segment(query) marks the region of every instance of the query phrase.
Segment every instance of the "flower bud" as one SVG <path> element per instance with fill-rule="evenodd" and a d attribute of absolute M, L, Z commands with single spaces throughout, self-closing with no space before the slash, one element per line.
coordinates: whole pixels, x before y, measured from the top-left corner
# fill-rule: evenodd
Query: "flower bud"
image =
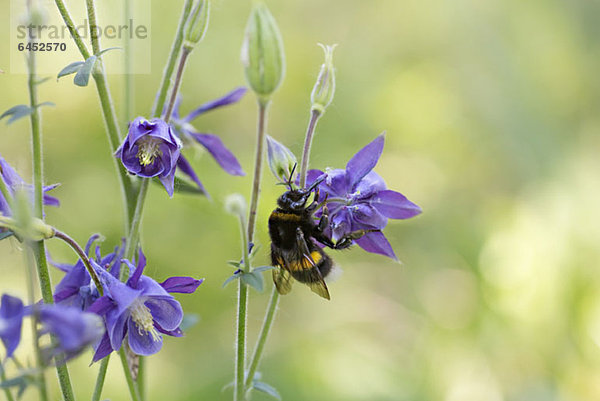
<path fill-rule="evenodd" d="M 323 113 L 332 101 L 335 93 L 335 72 L 332 60 L 333 56 L 333 52 L 336 46 L 337 45 L 326 45 L 319 44 L 323 49 L 325 53 L 325 60 L 321 67 L 319 75 L 311 93 L 311 109 Z"/>
<path fill-rule="evenodd" d="M 16 191 L 14 198 L 14 208 L 12 217 L 8 217 L 0 214 L 0 226 L 14 232 L 19 238 L 34 241 L 39 241 L 51 238 L 55 235 L 55 231 L 53 227 L 47 224 L 41 219 L 33 217 L 29 196 L 25 189 L 21 188 Z"/>
<path fill-rule="evenodd" d="M 271 137 L 267 135 L 268 159 L 269 166 L 276 179 L 282 183 L 287 183 L 292 181 L 290 177 L 297 163 L 297 160 L 294 154 L 285 146 Z"/>
<path fill-rule="evenodd" d="M 210 6 L 210 0 L 199 0 L 192 11 L 188 20 L 185 30 L 185 38 L 184 47 L 189 50 L 193 49 L 194 45 L 202 40 L 208 27 Z"/>
<path fill-rule="evenodd" d="M 241 57 L 245 70 L 246 78 L 250 87 L 261 97 L 267 98 L 279 87 L 285 72 L 285 58 L 283 48 L 283 44 L 279 30 L 273 17 L 264 3 L 258 3 L 253 7 L 247 24 Z"/>
<path fill-rule="evenodd" d="M 235 194 L 228 195 L 225 200 L 225 210 L 229 213 L 235 216 L 241 217 L 243 219 L 246 215 L 246 200 L 242 195 L 238 193 L 233 193 Z"/>

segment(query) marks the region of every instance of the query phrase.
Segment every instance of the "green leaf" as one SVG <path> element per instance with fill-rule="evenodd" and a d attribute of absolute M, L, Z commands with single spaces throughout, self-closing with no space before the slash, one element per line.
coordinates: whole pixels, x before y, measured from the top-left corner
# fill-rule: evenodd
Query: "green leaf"
<path fill-rule="evenodd" d="M 264 281 L 262 275 L 258 272 L 254 272 L 254 271 L 250 273 L 240 273 L 242 282 L 247 285 L 254 288 L 255 289 L 260 292 L 262 292 L 264 287 Z"/>
<path fill-rule="evenodd" d="M 261 248 L 261 245 L 259 244 L 254 244 L 251 251 L 249 255 L 251 261 L 255 256 L 256 256 L 258 252 Z"/>
<path fill-rule="evenodd" d="M 273 266 L 261 266 L 253 269 L 253 272 L 259 273 L 270 270 L 275 269 L 275 267 Z"/>
<path fill-rule="evenodd" d="M 15 121 L 21 118 L 25 117 L 29 115 L 33 112 L 32 108 L 26 105 L 18 105 L 11 108 L 6 111 L 0 116 L 0 120 L 5 117 L 10 116 L 6 124 L 9 125 Z"/>
<path fill-rule="evenodd" d="M 56 106 L 55 103 L 51 102 L 43 102 L 41 103 L 36 105 L 35 108 L 39 108 L 43 106 L 52 106 L 52 107 Z"/>
<path fill-rule="evenodd" d="M 240 268 L 241 264 L 240 262 L 231 260 L 227 262 L 228 265 L 238 268 Z"/>
<path fill-rule="evenodd" d="M 70 64 L 65 67 L 58 73 L 57 78 L 57 82 L 61 77 L 65 76 L 78 72 L 85 62 L 81 61 L 77 61 Z"/>
<path fill-rule="evenodd" d="M 96 54 L 97 58 L 98 57 L 112 50 L 122 50 L 122 48 L 120 47 L 111 47 L 106 49 L 105 49 Z"/>
<path fill-rule="evenodd" d="M 258 381 L 254 381 L 253 384 L 253 388 L 259 391 L 267 394 L 278 400 L 282 399 L 280 395 L 276 389 L 270 385 L 266 383 Z"/>
<path fill-rule="evenodd" d="M 75 85 L 79 86 L 84 87 L 88 85 L 90 76 L 92 72 L 95 62 L 97 58 L 94 54 L 86 60 L 77 72 L 74 78 Z"/>
<path fill-rule="evenodd" d="M 183 319 L 179 327 L 181 330 L 185 331 L 192 327 L 198 323 L 201 317 L 197 314 L 190 314 L 186 313 L 185 315 L 184 313 Z"/>
<path fill-rule="evenodd" d="M 50 77 L 47 77 L 40 79 L 35 82 L 36 85 L 41 85 L 41 84 L 46 82 L 46 81 L 50 80 Z"/>
<path fill-rule="evenodd" d="M 222 286 L 222 288 L 226 287 L 230 282 L 236 279 L 238 279 L 240 278 L 240 274 L 234 274 L 227 279 L 226 279 Z"/>

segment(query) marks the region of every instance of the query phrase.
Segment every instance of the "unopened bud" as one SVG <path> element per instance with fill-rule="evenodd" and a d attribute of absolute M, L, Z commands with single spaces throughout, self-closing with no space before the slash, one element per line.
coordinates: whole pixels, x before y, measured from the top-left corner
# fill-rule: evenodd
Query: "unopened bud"
<path fill-rule="evenodd" d="M 16 234 L 18 238 L 33 241 L 39 241 L 52 238 L 55 234 L 54 228 L 37 218 L 33 218 L 28 221 L 26 225 L 23 225 L 21 221 L 18 221 L 13 218 L 0 214 L 0 227 L 12 232 Z"/>
<path fill-rule="evenodd" d="M 282 183 L 287 183 L 292 181 L 291 178 L 292 173 L 297 163 L 297 160 L 294 154 L 285 146 L 271 137 L 267 135 L 268 157 L 268 162 L 271 170 L 276 179 Z"/>
<path fill-rule="evenodd" d="M 323 113 L 327 107 L 331 104 L 335 93 L 335 72 L 332 59 L 334 50 L 337 45 L 326 45 L 319 44 L 323 49 L 325 53 L 325 60 L 321 67 L 317 81 L 311 93 L 311 97 L 312 109 L 317 111 Z"/>
<path fill-rule="evenodd" d="M 209 0 L 199 0 L 192 11 L 188 20 L 185 31 L 185 38 L 184 47 L 189 50 L 193 49 L 194 45 L 202 40 L 207 30 L 209 20 L 210 2 Z"/>
<path fill-rule="evenodd" d="M 225 200 L 225 210 L 229 213 L 233 215 L 241 217 L 243 219 L 246 215 L 246 200 L 242 195 L 238 193 L 233 193 L 235 194 L 228 195 Z"/>
<path fill-rule="evenodd" d="M 249 85 L 260 97 L 267 98 L 278 88 L 285 74 L 285 58 L 283 48 L 283 44 L 279 30 L 273 17 L 264 3 L 258 3 L 253 7 L 247 24 L 241 57 L 245 70 L 245 74 Z"/>

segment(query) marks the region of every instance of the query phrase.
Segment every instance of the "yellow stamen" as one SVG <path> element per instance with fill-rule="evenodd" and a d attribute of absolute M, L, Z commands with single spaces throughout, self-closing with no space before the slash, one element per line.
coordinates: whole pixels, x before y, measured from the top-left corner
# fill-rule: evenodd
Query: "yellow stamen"
<path fill-rule="evenodd" d="M 161 141 L 156 138 L 147 136 L 143 138 L 138 141 L 138 152 L 137 156 L 139 161 L 142 166 L 146 166 L 152 164 L 155 158 L 162 154 L 160 147 Z"/>
<path fill-rule="evenodd" d="M 140 299 L 136 299 L 131 306 L 130 309 L 131 316 L 138 329 L 138 333 L 141 335 L 145 335 L 145 333 L 149 333 L 153 341 L 160 341 L 160 334 L 154 326 L 153 318 L 148 307 Z"/>

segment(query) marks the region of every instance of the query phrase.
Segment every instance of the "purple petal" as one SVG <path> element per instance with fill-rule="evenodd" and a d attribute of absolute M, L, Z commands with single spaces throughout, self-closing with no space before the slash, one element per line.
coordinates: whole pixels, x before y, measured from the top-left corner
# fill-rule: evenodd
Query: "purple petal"
<path fill-rule="evenodd" d="M 169 299 L 173 298 L 164 288 L 153 279 L 146 276 L 142 276 L 138 283 L 138 289 L 141 291 L 141 295 L 148 298 L 151 297 L 156 297 L 160 298 Z"/>
<path fill-rule="evenodd" d="M 160 335 L 156 342 L 149 332 L 144 331 L 140 332 L 135 324 L 131 319 L 128 324 L 129 330 L 129 345 L 131 349 L 135 354 L 144 356 L 148 356 L 157 353 L 162 347 L 162 338 Z"/>
<path fill-rule="evenodd" d="M 159 324 L 163 328 L 168 331 L 176 329 L 181 324 L 183 317 L 183 311 L 180 303 L 171 297 L 170 299 L 164 299 L 150 298 L 145 301 L 145 305 L 149 308 L 155 322 Z"/>
<path fill-rule="evenodd" d="M 422 212 L 421 208 L 407 199 L 403 194 L 390 190 L 385 190 L 378 193 L 372 198 L 371 203 L 381 214 L 389 218 L 398 219 L 407 219 L 416 216 Z"/>
<path fill-rule="evenodd" d="M 73 288 L 69 288 L 61 291 L 57 291 L 56 289 L 53 297 L 54 301 L 56 304 L 61 303 L 65 303 L 66 300 L 71 297 L 79 293 L 78 289 Z"/>
<path fill-rule="evenodd" d="M 127 284 L 129 286 L 132 288 L 136 288 L 137 290 L 138 282 L 143 272 L 146 265 L 146 258 L 141 249 L 141 247 L 138 251 L 138 259 L 137 266 L 132 276 L 128 279 Z"/>
<path fill-rule="evenodd" d="M 202 193 L 208 196 L 208 195 L 203 185 L 196 174 L 192 167 L 186 158 L 182 155 L 178 158 L 177 166 L 180 170 L 194 181 Z"/>
<path fill-rule="evenodd" d="M 336 241 L 352 230 L 351 218 L 351 214 L 347 209 L 347 207 L 342 207 L 336 212 L 330 215 L 331 221 L 332 238 Z"/>
<path fill-rule="evenodd" d="M 189 134 L 198 142 L 212 155 L 215 160 L 223 169 L 223 170 L 232 175 L 240 176 L 244 176 L 245 174 L 241 166 L 236 158 L 225 146 L 222 141 L 218 136 L 211 134 L 203 134 L 190 132 Z"/>
<path fill-rule="evenodd" d="M 173 169 L 169 175 L 165 176 L 160 176 L 159 178 L 161 182 L 166 190 L 170 198 L 171 197 L 172 197 L 174 193 L 174 187 L 175 169 Z"/>
<path fill-rule="evenodd" d="M 356 186 L 354 189 L 354 193 L 353 195 L 355 199 L 363 199 L 368 198 L 380 191 L 387 190 L 385 182 L 381 176 L 374 171 L 370 171 Z"/>
<path fill-rule="evenodd" d="M 184 334 L 182 330 L 179 327 L 174 330 L 169 331 L 164 329 L 159 325 L 155 323 L 155 327 L 159 332 L 170 336 L 177 337 L 182 337 Z"/>
<path fill-rule="evenodd" d="M 102 296 L 95 301 L 86 311 L 90 313 L 94 313 L 101 316 L 105 315 L 109 310 L 115 307 L 113 301 L 107 296 Z"/>
<path fill-rule="evenodd" d="M 106 325 L 107 329 L 110 339 L 111 347 L 115 350 L 119 350 L 122 344 L 124 338 L 127 332 L 127 328 L 126 323 L 131 320 L 128 312 L 119 313 L 119 312 L 116 308 L 109 311 L 106 316 Z"/>
<path fill-rule="evenodd" d="M 389 242 L 382 232 L 371 232 L 360 238 L 355 241 L 361 248 L 368 252 L 384 255 L 389 257 L 397 261 L 398 260 Z"/>
<path fill-rule="evenodd" d="M 367 228 L 373 229 L 383 229 L 387 224 L 388 219 L 382 215 L 373 207 L 365 203 L 361 203 L 354 206 L 350 207 L 353 222 L 359 224 L 353 224 L 352 230 Z"/>
<path fill-rule="evenodd" d="M 374 168 L 383 150 L 385 139 L 385 134 L 381 134 L 370 143 L 363 148 L 356 154 L 352 158 L 348 163 L 346 167 L 347 178 L 349 186 L 352 188 L 366 175 Z"/>
<path fill-rule="evenodd" d="M 108 355 L 113 351 L 108 334 L 109 333 L 105 333 L 101 340 L 96 347 L 96 349 L 95 353 L 93 357 L 92 363 L 96 362 L 102 359 Z"/>
<path fill-rule="evenodd" d="M 346 171 L 341 169 L 334 169 L 327 171 L 327 177 L 320 186 L 319 184 L 319 190 L 330 197 L 335 197 L 346 198 L 352 190 L 348 185 L 348 181 Z"/>
<path fill-rule="evenodd" d="M 11 357 L 19 344 L 21 337 L 21 329 L 24 310 L 22 301 L 18 298 L 4 294 L 1 299 L 0 312 L 0 321 L 4 327 L 0 329 L 0 338 L 6 349 L 6 356 Z"/>
<path fill-rule="evenodd" d="M 190 122 L 201 114 L 216 108 L 231 104 L 236 102 L 240 100 L 243 96 L 247 90 L 245 87 L 238 87 L 224 96 L 204 104 L 199 107 L 191 112 L 185 117 L 183 119 L 184 122 Z"/>
<path fill-rule="evenodd" d="M 171 277 L 160 284 L 167 292 L 172 293 L 188 293 L 186 294 L 194 293 L 198 286 L 202 283 L 204 279 L 199 280 L 189 277 Z"/>
<path fill-rule="evenodd" d="M 85 251 L 86 255 L 89 255 L 90 251 L 90 249 L 93 243 L 100 238 L 100 234 L 95 234 L 91 236 L 87 242 L 85 247 Z"/>

